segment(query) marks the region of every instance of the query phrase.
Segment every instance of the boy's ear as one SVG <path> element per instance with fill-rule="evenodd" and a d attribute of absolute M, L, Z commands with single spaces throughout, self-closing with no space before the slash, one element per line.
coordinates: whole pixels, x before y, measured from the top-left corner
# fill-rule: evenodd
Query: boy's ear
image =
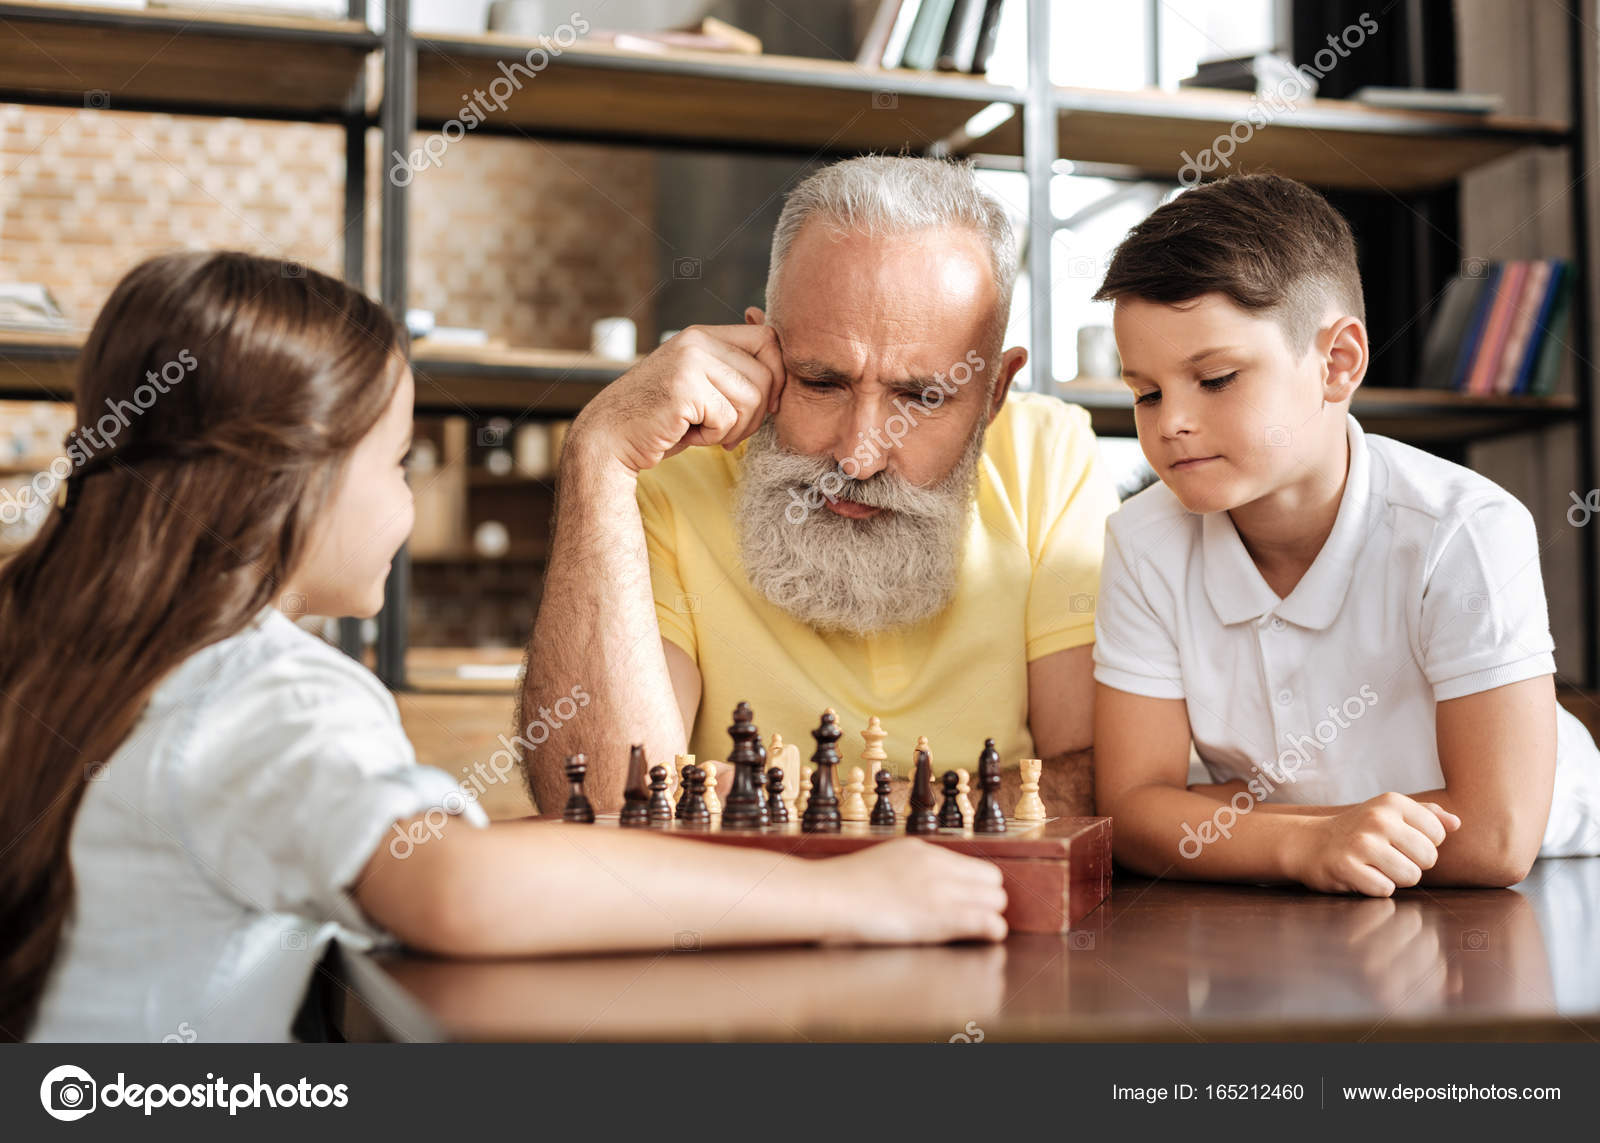
<path fill-rule="evenodd" d="M 1345 402 L 1351 397 L 1364 378 L 1369 362 L 1369 350 L 1367 330 L 1358 318 L 1346 316 L 1339 319 L 1318 338 L 1326 347 L 1323 356 L 1323 399 L 1329 402 Z"/>

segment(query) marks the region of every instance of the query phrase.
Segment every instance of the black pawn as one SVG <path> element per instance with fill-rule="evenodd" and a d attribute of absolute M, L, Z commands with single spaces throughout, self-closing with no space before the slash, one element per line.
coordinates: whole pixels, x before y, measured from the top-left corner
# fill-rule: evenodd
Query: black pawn
<path fill-rule="evenodd" d="M 933 808 L 932 771 L 930 755 L 924 750 L 917 750 L 915 756 L 915 770 L 906 829 L 907 834 L 934 833 L 938 827 L 937 816 Z"/>
<path fill-rule="evenodd" d="M 952 769 L 944 774 L 942 781 L 944 800 L 938 813 L 938 823 L 940 828 L 963 829 L 965 823 L 958 799 L 959 775 Z"/>
<path fill-rule="evenodd" d="M 759 751 L 759 731 L 753 722 L 752 712 L 748 704 L 741 702 L 735 707 L 733 724 L 727 730 L 733 741 L 733 748 L 727 760 L 734 772 L 731 788 L 723 806 L 722 823 L 723 829 L 758 828 L 763 824 L 763 801 L 760 778 L 761 758 Z"/>
<path fill-rule="evenodd" d="M 686 826 L 705 826 L 710 824 L 711 816 L 705 799 L 706 781 L 706 771 L 698 765 L 692 764 L 682 770 L 682 777 L 685 792 L 683 801 L 679 806 L 678 817 Z"/>
<path fill-rule="evenodd" d="M 757 738 L 755 745 L 759 763 L 756 773 L 756 784 L 761 815 L 760 824 L 763 828 L 772 824 L 769 800 L 764 793 L 768 785 L 768 765 L 769 757 L 767 747 Z"/>
<path fill-rule="evenodd" d="M 812 790 L 802 821 L 802 831 L 807 832 L 842 832 L 842 823 L 836 790 L 836 770 L 839 760 L 836 744 L 841 735 L 836 716 L 831 709 L 823 713 L 820 725 L 811 732 L 818 744 L 811 760 L 817 765 L 812 778 Z"/>
<path fill-rule="evenodd" d="M 625 827 L 649 825 L 650 792 L 647 782 L 645 754 L 642 745 L 635 745 L 631 748 L 628 774 L 624 791 L 624 802 L 619 824 Z"/>
<path fill-rule="evenodd" d="M 879 770 L 875 777 L 876 801 L 870 814 L 869 823 L 874 826 L 892 826 L 896 824 L 896 814 L 890 799 L 892 777 L 887 770 Z"/>
<path fill-rule="evenodd" d="M 768 825 L 786 824 L 789 820 L 787 807 L 782 798 L 784 787 L 784 774 L 782 768 L 774 766 L 767 770 L 766 777 Z"/>
<path fill-rule="evenodd" d="M 570 793 L 562 814 L 563 820 L 569 822 L 591 824 L 595 821 L 595 815 L 591 804 L 584 793 L 584 783 L 586 776 L 586 758 L 583 753 L 568 756 L 564 768 L 565 776 L 570 784 Z"/>
<path fill-rule="evenodd" d="M 647 808 L 648 818 L 652 824 L 664 824 L 673 820 L 674 808 L 667 790 L 668 771 L 663 765 L 656 765 L 650 769 L 650 797 Z"/>
<path fill-rule="evenodd" d="M 979 833 L 1005 833 L 1008 825 L 998 802 L 998 792 L 1001 784 L 1000 757 L 993 739 L 988 738 L 978 760 L 978 782 L 983 792 L 974 812 L 973 831 Z"/>

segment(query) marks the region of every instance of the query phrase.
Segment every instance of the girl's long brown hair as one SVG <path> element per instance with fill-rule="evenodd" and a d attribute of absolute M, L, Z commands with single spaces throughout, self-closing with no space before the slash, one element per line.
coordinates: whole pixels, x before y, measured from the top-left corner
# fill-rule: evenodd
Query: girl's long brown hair
<path fill-rule="evenodd" d="M 275 602 L 348 453 L 377 421 L 392 397 L 406 348 L 404 332 L 377 303 L 333 278 L 293 264 L 237 253 L 184 253 L 148 259 L 120 281 L 97 318 L 80 359 L 76 398 L 78 424 L 67 451 L 76 465 L 67 512 L 53 509 L 38 536 L 0 570 L 0 1040 L 22 1039 L 34 1019 L 74 898 L 68 843 L 87 782 L 125 741 L 157 683 L 193 652 L 240 631 L 264 606 Z"/>

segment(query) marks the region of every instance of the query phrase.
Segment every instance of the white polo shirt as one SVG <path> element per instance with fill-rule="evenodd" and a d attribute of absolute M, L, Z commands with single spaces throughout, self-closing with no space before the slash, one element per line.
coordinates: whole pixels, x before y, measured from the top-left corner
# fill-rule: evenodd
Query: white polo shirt
<path fill-rule="evenodd" d="M 1287 598 L 1280 598 L 1261 576 L 1226 512 L 1191 514 L 1162 483 L 1127 500 L 1110 519 L 1096 615 L 1095 678 L 1118 691 L 1186 701 L 1194 744 L 1213 781 L 1255 780 L 1268 790 L 1265 800 L 1312 805 L 1355 804 L 1387 791 L 1411 793 L 1444 786 L 1436 742 L 1435 703 L 1555 672 L 1536 532 L 1530 513 L 1511 495 L 1477 473 L 1387 438 L 1367 435 L 1349 416 L 1350 469 L 1334 526 L 1319 555 Z M 1581 722 L 1563 708 L 1558 714 L 1556 785 L 1541 856 L 1600 854 L 1600 752 Z"/>

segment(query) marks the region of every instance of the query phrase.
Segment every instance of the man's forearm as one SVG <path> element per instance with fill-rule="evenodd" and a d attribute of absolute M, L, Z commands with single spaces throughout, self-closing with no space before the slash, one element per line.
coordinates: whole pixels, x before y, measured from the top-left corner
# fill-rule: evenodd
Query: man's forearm
<path fill-rule="evenodd" d="M 561 468 L 554 537 L 541 603 L 530 646 L 516 724 L 526 743 L 532 741 L 542 720 L 548 736 L 532 750 L 523 747 L 523 766 L 532 794 L 542 813 L 558 813 L 567 796 L 563 768 L 566 756 L 581 752 L 588 756 L 587 795 L 598 810 L 614 809 L 620 804 L 631 744 L 643 743 L 650 762 L 670 765 L 672 755 L 683 750 L 686 737 L 663 652 L 655 611 L 643 525 L 636 502 L 636 477 L 610 458 L 588 448 L 576 427 L 568 439 Z M 539 713 L 577 686 L 591 698 L 588 706 L 556 728 Z"/>

